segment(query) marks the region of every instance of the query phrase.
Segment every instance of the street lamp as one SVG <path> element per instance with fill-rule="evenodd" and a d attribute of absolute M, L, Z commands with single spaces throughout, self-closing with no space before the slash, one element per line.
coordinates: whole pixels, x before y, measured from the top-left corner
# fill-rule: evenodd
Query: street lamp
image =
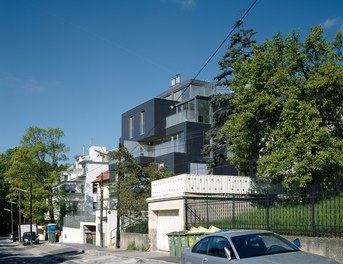
<path fill-rule="evenodd" d="M 11 233 L 13 233 L 13 204 L 16 204 L 16 202 L 10 201 L 5 201 L 11 204 L 11 209 L 10 210 L 6 209 L 4 210 L 9 211 L 11 212 Z"/>
<path fill-rule="evenodd" d="M 20 193 L 23 192 L 27 192 L 26 190 L 19 188 L 15 187 L 14 189 L 19 191 L 19 198 L 18 203 L 19 219 L 19 226 L 21 223 L 21 197 Z"/>

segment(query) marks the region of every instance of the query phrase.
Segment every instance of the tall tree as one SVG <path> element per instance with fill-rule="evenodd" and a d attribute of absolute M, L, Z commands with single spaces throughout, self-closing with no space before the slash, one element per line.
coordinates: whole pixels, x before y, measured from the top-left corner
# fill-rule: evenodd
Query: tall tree
<path fill-rule="evenodd" d="M 0 154 L 0 207 L 9 209 L 10 208 L 10 204 L 8 203 L 6 198 L 10 192 L 10 186 L 5 182 L 5 178 L 4 174 L 8 168 L 9 164 L 9 162 L 13 154 L 14 150 L 13 149 L 9 149 L 5 152 Z M 5 210 L 0 210 L 0 217 L 3 229 L 2 227 L 0 230 L 0 235 L 4 235 L 9 233 L 9 230 L 11 230 L 10 225 L 10 212 L 9 212 Z M 13 209 L 14 213 L 16 212 Z"/>
<path fill-rule="evenodd" d="M 238 164 L 239 169 L 247 172 L 253 166 L 258 176 L 280 181 L 286 186 L 294 183 L 301 186 L 320 181 L 333 181 L 335 176 L 342 176 L 343 149 L 342 132 L 343 73 L 342 58 L 342 33 L 338 33 L 332 42 L 325 41 L 322 26 L 315 26 L 311 30 L 309 35 L 303 43 L 300 39 L 300 34 L 293 33 L 284 38 L 279 34 L 275 35 L 273 39 L 253 47 L 254 56 L 241 63 L 234 63 L 234 77 L 230 87 L 234 94 L 231 104 L 233 111 L 220 133 L 227 137 L 227 144 L 233 155 L 229 160 Z"/>
<path fill-rule="evenodd" d="M 54 213 L 53 192 L 53 186 L 55 182 L 59 177 L 59 172 L 64 169 L 62 162 L 67 159 L 65 153 L 69 150 L 61 140 L 64 134 L 63 131 L 57 128 L 52 128 L 44 129 L 37 127 L 29 127 L 21 141 L 21 146 L 16 148 L 10 162 L 10 166 L 5 174 L 6 180 L 10 185 L 12 189 L 17 188 L 28 190 L 30 182 L 33 186 L 33 210 L 34 220 L 38 222 L 44 221 L 45 215 L 48 213 L 51 222 L 55 221 Z M 15 196 L 17 192 L 13 191 L 10 196 Z M 26 217 L 28 217 L 28 210 L 25 209 Z M 28 198 L 28 193 L 24 193 L 27 200 Z M 28 202 L 25 202 L 26 205 L 28 209 Z"/>
<path fill-rule="evenodd" d="M 158 169 L 156 164 L 150 164 L 146 166 L 141 166 L 125 147 L 120 147 L 116 150 L 110 151 L 107 155 L 110 159 L 115 160 L 116 166 L 115 172 L 116 176 L 115 182 L 112 189 L 112 193 L 117 199 L 115 206 L 119 215 L 140 215 L 143 211 L 147 209 L 147 204 L 146 200 L 151 194 L 151 181 L 160 179 L 172 176 L 172 173 L 165 167 Z"/>
<path fill-rule="evenodd" d="M 213 110 L 212 117 L 212 124 L 211 128 L 207 134 L 210 143 L 205 146 L 202 152 L 205 155 L 211 157 L 208 163 L 209 170 L 213 172 L 213 169 L 223 163 L 227 160 L 227 149 L 226 144 L 227 138 L 223 133 L 219 133 L 220 128 L 224 125 L 229 115 L 232 114 L 232 110 L 230 106 L 230 102 L 233 97 L 232 91 L 230 89 L 230 84 L 231 86 L 233 76 L 235 63 L 246 60 L 253 55 L 252 45 L 256 42 L 252 37 L 257 33 L 252 29 L 244 29 L 244 20 L 239 20 L 235 22 L 234 26 L 237 30 L 230 39 L 230 43 L 227 51 L 218 63 L 220 67 L 221 73 L 217 75 L 214 79 L 216 82 L 217 86 L 224 88 L 224 92 L 216 94 L 211 101 L 211 106 Z"/>

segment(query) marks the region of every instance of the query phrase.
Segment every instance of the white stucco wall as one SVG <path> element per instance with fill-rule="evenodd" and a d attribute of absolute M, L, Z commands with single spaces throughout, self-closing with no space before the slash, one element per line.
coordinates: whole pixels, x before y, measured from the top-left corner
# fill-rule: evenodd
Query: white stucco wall
<path fill-rule="evenodd" d="M 103 245 L 105 247 L 114 246 L 115 244 L 115 240 L 117 221 L 117 211 L 113 210 L 104 210 L 103 215 L 103 220 L 104 218 L 103 225 L 103 240 L 104 238 Z M 101 245 L 100 240 L 100 210 L 97 211 L 96 224 L 96 245 L 99 246 Z"/>
<path fill-rule="evenodd" d="M 184 203 L 184 199 L 181 197 L 175 197 L 171 200 L 155 199 L 149 199 L 149 232 L 150 246 L 151 250 L 156 250 L 169 251 L 168 237 L 167 234 L 176 231 L 180 231 L 184 230 L 185 224 Z"/>

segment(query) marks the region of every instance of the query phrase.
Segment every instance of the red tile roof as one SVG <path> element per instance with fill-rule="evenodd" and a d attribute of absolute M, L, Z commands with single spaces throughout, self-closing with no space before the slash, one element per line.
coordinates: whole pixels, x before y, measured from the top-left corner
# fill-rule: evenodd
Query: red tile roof
<path fill-rule="evenodd" d="M 104 172 L 102 173 L 103 175 L 103 181 L 109 181 L 110 177 L 110 175 L 109 171 Z M 101 174 L 97 176 L 95 180 L 92 181 L 92 183 L 100 183 L 101 181 Z"/>

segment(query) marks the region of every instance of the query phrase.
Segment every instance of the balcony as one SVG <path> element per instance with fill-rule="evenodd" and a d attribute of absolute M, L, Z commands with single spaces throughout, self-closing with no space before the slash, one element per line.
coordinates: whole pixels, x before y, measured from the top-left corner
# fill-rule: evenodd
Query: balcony
<path fill-rule="evenodd" d="M 181 153 L 186 153 L 186 149 L 185 142 L 181 137 L 180 139 L 167 141 L 165 142 L 154 145 L 143 144 L 135 141 L 124 141 L 124 145 L 130 152 L 134 157 L 144 156 L 149 157 L 154 157 L 161 156 L 167 154 L 176 152 Z"/>
<path fill-rule="evenodd" d="M 166 128 L 172 127 L 173 126 L 187 121 L 196 122 L 196 118 L 195 111 L 185 112 L 187 111 L 183 111 L 167 117 L 166 120 Z"/>

